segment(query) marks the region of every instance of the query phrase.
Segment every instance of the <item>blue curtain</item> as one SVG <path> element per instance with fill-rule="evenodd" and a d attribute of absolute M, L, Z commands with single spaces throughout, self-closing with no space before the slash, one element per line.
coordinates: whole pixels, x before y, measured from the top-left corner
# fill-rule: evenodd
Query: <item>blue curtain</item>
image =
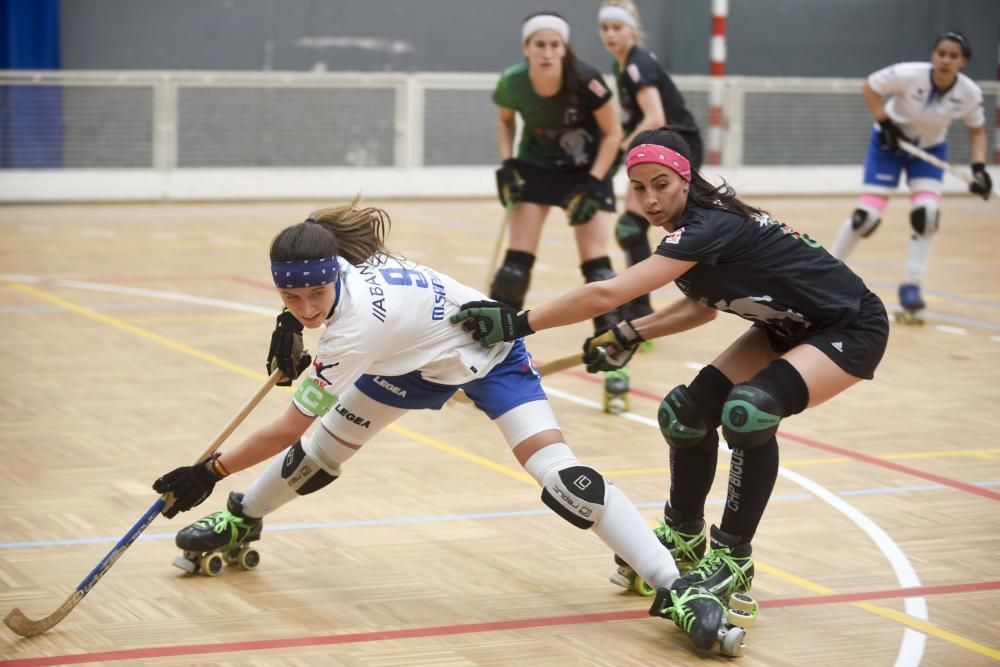
<path fill-rule="evenodd" d="M 19 85 L 0 86 L 0 168 L 57 168 L 62 166 L 63 129 L 62 122 L 62 90 L 57 86 Z M 58 69 L 60 65 L 59 34 L 59 0 L 0 0 L 0 69 Z"/>

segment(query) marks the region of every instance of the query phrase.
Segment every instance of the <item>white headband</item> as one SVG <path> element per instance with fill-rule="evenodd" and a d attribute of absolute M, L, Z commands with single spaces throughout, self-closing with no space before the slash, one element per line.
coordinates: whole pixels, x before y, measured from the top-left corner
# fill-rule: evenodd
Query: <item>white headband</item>
<path fill-rule="evenodd" d="M 524 22 L 522 29 L 522 43 L 526 42 L 532 34 L 540 30 L 545 29 L 554 31 L 560 35 L 564 42 L 569 43 L 569 35 L 570 31 L 568 23 L 562 17 L 546 14 L 531 17 L 531 18 Z"/>
<path fill-rule="evenodd" d="M 600 9 L 598 17 L 599 24 L 605 21 L 617 21 L 625 24 L 637 30 L 637 24 L 635 19 L 624 7 L 618 6 L 605 6 Z"/>

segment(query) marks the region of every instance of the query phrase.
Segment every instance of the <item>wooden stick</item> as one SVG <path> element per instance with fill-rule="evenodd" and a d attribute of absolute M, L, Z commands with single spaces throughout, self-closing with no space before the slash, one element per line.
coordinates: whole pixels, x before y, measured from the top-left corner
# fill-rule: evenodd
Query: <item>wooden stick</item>
<path fill-rule="evenodd" d="M 510 214 L 513 207 L 512 205 L 506 205 L 498 232 L 486 278 L 484 293 L 489 294 L 491 290 L 491 285 L 499 262 L 500 253 L 504 243 Z"/>
<path fill-rule="evenodd" d="M 962 180 L 968 184 L 973 184 L 975 180 L 972 175 L 956 168 L 949 163 L 908 142 L 900 140 L 899 144 L 901 149 L 909 154 L 943 170 Z M 992 193 L 1000 198 L 1000 192 L 993 188 Z"/>
<path fill-rule="evenodd" d="M 583 352 L 576 354 L 560 358 L 548 363 L 537 366 L 537 370 L 542 377 L 574 367 L 583 363 Z M 458 403 L 471 404 L 472 400 L 463 392 L 456 392 L 450 400 Z"/>
<path fill-rule="evenodd" d="M 18 607 L 11 610 L 3 619 L 5 624 L 14 632 L 23 637 L 32 637 L 43 633 L 52 628 L 70 613 L 141 534 L 173 499 L 171 494 L 165 494 L 156 501 L 98 564 L 81 582 L 74 591 L 59 608 L 47 616 L 38 620 L 29 619 Z M 200 456 L 195 460 L 195 464 L 203 461 L 213 454 L 254 409 L 283 376 L 279 369 L 272 373 L 264 384 L 247 402 L 236 416 L 235 415 Z"/>

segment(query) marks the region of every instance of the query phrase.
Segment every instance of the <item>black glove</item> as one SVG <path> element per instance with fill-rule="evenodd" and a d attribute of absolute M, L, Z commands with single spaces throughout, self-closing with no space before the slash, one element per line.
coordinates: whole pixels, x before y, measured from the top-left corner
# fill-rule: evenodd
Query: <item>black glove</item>
<path fill-rule="evenodd" d="M 226 475 L 218 472 L 216 464 L 217 455 L 213 455 L 209 459 L 193 466 L 186 466 L 177 468 L 159 477 L 153 484 L 153 489 L 159 494 L 172 493 L 174 497 L 174 502 L 163 510 L 163 515 L 167 518 L 173 518 L 177 513 L 189 510 L 205 501 L 212 492 L 216 483 Z"/>
<path fill-rule="evenodd" d="M 575 187 L 566 198 L 563 205 L 571 225 L 583 224 L 591 220 L 599 209 L 603 198 L 603 182 L 592 175 L 588 175 L 587 181 Z"/>
<path fill-rule="evenodd" d="M 280 386 L 290 386 L 295 379 L 311 364 L 311 356 L 304 350 L 302 332 L 304 326 L 285 308 L 277 317 L 275 329 L 272 335 L 267 360 L 267 370 L 269 375 L 280 368 L 284 376 L 276 385 Z"/>
<path fill-rule="evenodd" d="M 498 197 L 502 205 L 506 207 L 512 206 L 518 202 L 523 195 L 524 185 L 524 181 L 516 169 L 517 161 L 511 157 L 502 162 L 501 168 L 495 171 L 496 177 Z"/>
<path fill-rule="evenodd" d="M 583 359 L 588 372 L 611 371 L 618 370 L 624 367 L 632 357 L 644 339 L 637 331 L 629 320 L 623 320 L 614 326 L 586 339 L 583 345 Z"/>
<path fill-rule="evenodd" d="M 877 122 L 880 127 L 879 140 L 880 147 L 891 152 L 895 152 L 900 150 L 900 146 L 899 142 L 907 139 L 902 131 L 889 117 Z"/>
<path fill-rule="evenodd" d="M 452 323 L 463 322 L 463 329 L 472 334 L 473 339 L 479 341 L 483 347 L 490 347 L 499 342 L 515 340 L 534 333 L 528 323 L 527 311 L 518 312 L 516 308 L 497 301 L 473 301 L 461 305 L 459 310 L 449 318 Z"/>
<path fill-rule="evenodd" d="M 971 167 L 974 182 L 969 185 L 969 192 L 980 195 L 984 200 L 988 200 L 992 192 L 992 180 L 985 168 L 984 163 L 973 163 Z"/>

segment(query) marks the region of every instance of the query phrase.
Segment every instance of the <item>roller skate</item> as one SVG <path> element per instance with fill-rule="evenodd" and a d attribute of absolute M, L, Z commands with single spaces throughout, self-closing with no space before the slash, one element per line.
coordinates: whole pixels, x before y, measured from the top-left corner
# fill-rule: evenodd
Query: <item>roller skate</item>
<path fill-rule="evenodd" d="M 604 375 L 603 407 L 604 413 L 617 414 L 630 411 L 629 386 L 630 374 L 627 368 L 621 368 L 614 371 L 606 371 Z"/>
<path fill-rule="evenodd" d="M 670 619 L 686 634 L 690 636 L 696 648 L 704 650 L 714 649 L 727 656 L 736 657 L 742 654 L 747 629 L 752 623 L 753 618 L 727 609 L 718 598 L 704 589 L 690 584 L 682 578 L 674 582 L 672 588 L 657 590 L 649 615 Z"/>
<path fill-rule="evenodd" d="M 742 542 L 740 537 L 722 531 L 713 525 L 710 530 L 710 550 L 695 567 L 682 575 L 682 579 L 692 585 L 704 588 L 717 597 L 730 608 L 730 615 L 749 616 L 751 620 L 759 615 L 759 605 L 748 593 L 751 587 L 754 574 L 754 566 L 751 544 Z"/>
<path fill-rule="evenodd" d="M 248 544 L 261 538 L 262 519 L 251 519 L 242 513 L 242 493 L 230 492 L 226 508 L 201 519 L 179 531 L 175 539 L 176 544 L 184 553 L 174 559 L 173 565 L 190 574 L 198 572 L 208 576 L 218 576 L 226 563 L 247 570 L 256 568 L 260 560 L 260 553 Z"/>
<path fill-rule="evenodd" d="M 916 284 L 903 284 L 899 286 L 898 291 L 901 309 L 896 315 L 896 320 L 903 323 L 910 324 L 924 324 L 923 312 L 926 306 L 921 294 L 920 286 Z"/>
<path fill-rule="evenodd" d="M 660 542 L 667 547 L 680 572 L 683 573 L 691 569 L 700 561 L 706 550 L 705 522 L 701 520 L 681 522 L 679 514 L 667 504 L 665 508 L 664 517 L 653 530 Z M 653 596 L 657 591 L 646 583 L 621 557 L 615 554 L 615 562 L 618 567 L 616 572 L 609 577 L 610 582 L 643 596 Z"/>

